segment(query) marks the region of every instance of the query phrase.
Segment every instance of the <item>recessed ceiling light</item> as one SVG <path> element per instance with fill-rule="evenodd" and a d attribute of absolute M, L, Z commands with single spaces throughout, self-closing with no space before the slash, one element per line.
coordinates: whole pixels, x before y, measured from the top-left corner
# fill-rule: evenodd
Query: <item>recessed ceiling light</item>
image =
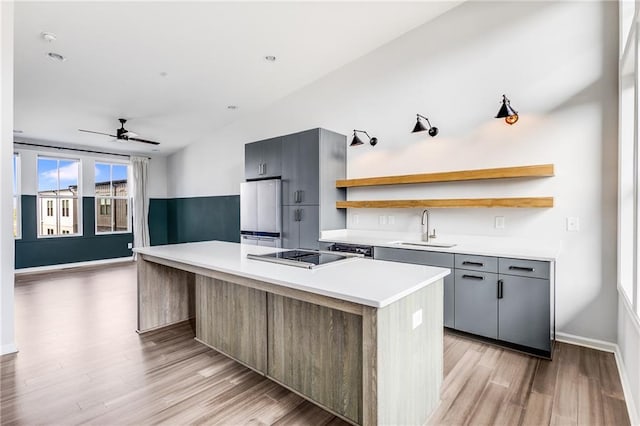
<path fill-rule="evenodd" d="M 238 107 L 237 105 L 229 105 L 228 104 L 227 109 L 231 110 L 235 110 L 239 108 Z"/>
<path fill-rule="evenodd" d="M 169 74 L 166 72 L 160 72 L 159 75 L 163 77 L 165 77 Z"/>
<path fill-rule="evenodd" d="M 276 56 L 268 55 L 269 56 L 265 56 L 265 60 L 272 62 L 275 62 L 276 60 Z"/>
<path fill-rule="evenodd" d="M 56 41 L 57 37 L 54 33 L 46 32 L 42 32 L 41 35 L 42 39 L 48 42 L 51 42 Z"/>
<path fill-rule="evenodd" d="M 51 60 L 59 62 L 63 62 L 66 61 L 66 58 L 60 54 L 52 52 L 47 53 L 47 55 Z"/>
<path fill-rule="evenodd" d="M 158 148 L 154 148 L 153 147 L 152 152 L 159 152 L 159 149 Z"/>

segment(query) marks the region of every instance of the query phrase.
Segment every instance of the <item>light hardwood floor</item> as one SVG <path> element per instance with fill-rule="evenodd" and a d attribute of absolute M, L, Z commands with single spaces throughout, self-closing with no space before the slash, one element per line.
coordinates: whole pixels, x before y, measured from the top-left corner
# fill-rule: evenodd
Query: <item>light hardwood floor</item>
<path fill-rule="evenodd" d="M 139 336 L 136 332 L 136 274 L 134 264 L 89 270 L 45 274 L 18 278 L 16 290 L 16 332 L 20 353 L 0 358 L 0 424 L 7 424 L 191 424 L 275 424 L 344 425 L 343 421 L 257 374 L 193 340 L 193 326 L 188 324 Z M 445 377 L 441 404 L 430 420 L 430 424 L 494 424 L 498 425 L 589 424 L 625 425 L 629 423 L 613 354 L 562 344 L 557 346 L 553 363 L 445 333 Z"/>

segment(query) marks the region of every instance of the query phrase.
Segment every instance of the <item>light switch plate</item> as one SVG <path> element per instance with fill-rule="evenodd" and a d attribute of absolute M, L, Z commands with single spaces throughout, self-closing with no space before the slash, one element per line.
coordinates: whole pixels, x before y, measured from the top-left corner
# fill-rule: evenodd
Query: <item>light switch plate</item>
<path fill-rule="evenodd" d="M 412 318 L 412 329 L 416 329 L 418 326 L 422 324 L 422 309 L 420 309 L 413 313 Z"/>
<path fill-rule="evenodd" d="M 498 229 L 504 229 L 505 225 L 505 217 L 503 216 L 496 216 L 495 219 L 495 228 Z"/>
<path fill-rule="evenodd" d="M 395 217 L 391 215 L 389 215 L 388 218 L 388 224 L 390 225 L 394 225 L 395 223 Z"/>

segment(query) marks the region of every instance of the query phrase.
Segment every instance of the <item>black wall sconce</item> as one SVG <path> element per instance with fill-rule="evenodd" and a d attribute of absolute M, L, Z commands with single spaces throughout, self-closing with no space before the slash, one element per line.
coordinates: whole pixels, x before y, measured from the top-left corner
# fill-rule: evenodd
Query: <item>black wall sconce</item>
<path fill-rule="evenodd" d="M 362 133 L 363 133 L 369 138 L 369 142 L 372 146 L 376 145 L 378 141 L 376 137 L 371 137 L 366 131 L 354 129 L 353 138 L 350 144 L 350 146 L 358 146 L 363 144 L 362 140 L 357 136 L 357 132 Z"/>
<path fill-rule="evenodd" d="M 417 121 L 411 133 L 415 133 L 423 131 L 428 130 L 428 134 L 432 137 L 435 137 L 438 133 L 439 131 L 437 127 L 432 127 L 427 117 L 424 116 L 420 114 L 416 114 L 417 116 Z M 421 120 L 421 118 L 425 120 L 428 125 L 428 129 Z"/>
<path fill-rule="evenodd" d="M 510 125 L 515 124 L 518 120 L 518 113 L 512 108 L 510 104 L 510 100 L 503 94 L 502 104 L 495 118 L 504 118 L 506 123 Z"/>

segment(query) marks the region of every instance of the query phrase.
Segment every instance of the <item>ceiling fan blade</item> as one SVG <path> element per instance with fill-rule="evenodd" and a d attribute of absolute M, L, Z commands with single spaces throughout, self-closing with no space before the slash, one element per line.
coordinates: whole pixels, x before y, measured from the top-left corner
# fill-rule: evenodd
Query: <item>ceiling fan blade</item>
<path fill-rule="evenodd" d="M 109 134 L 101 132 L 91 131 L 90 130 L 78 129 L 79 131 L 89 133 L 104 135 L 112 137 L 118 137 L 115 135 Z"/>
<path fill-rule="evenodd" d="M 158 142 L 142 139 L 138 138 L 130 137 L 129 136 L 128 140 L 133 141 L 157 145 L 161 144 Z"/>

